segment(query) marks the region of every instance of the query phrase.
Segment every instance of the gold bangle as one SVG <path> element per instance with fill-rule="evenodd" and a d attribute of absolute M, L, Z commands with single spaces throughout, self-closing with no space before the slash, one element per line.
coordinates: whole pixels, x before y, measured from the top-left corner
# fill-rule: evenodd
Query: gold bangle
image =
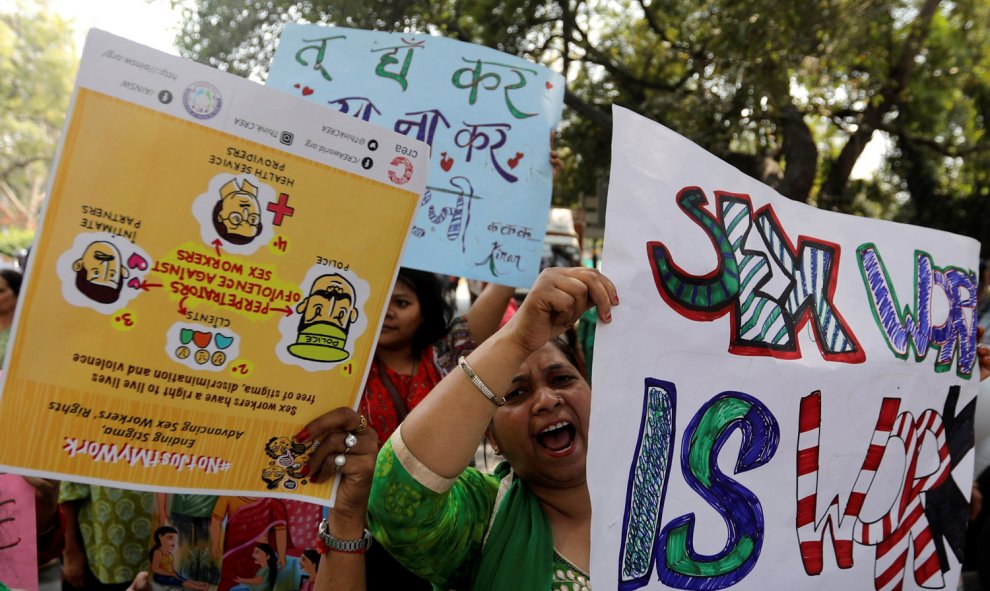
<path fill-rule="evenodd" d="M 458 360 L 459 365 L 469 379 L 481 393 L 497 407 L 503 406 L 506 402 L 504 397 L 500 398 L 495 396 L 491 389 L 483 382 L 467 362 L 464 356 L 460 356 Z"/>

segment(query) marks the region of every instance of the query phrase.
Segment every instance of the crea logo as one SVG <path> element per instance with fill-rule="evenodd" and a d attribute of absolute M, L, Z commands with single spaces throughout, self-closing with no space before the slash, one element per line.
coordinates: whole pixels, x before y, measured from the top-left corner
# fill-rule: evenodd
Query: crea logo
<path fill-rule="evenodd" d="M 398 185 L 402 185 L 406 183 L 412 178 L 413 170 L 413 164 L 409 159 L 403 156 L 397 156 L 389 163 L 393 168 L 388 171 L 388 178 L 394 183 Z M 369 166 L 365 168 L 371 168 Z"/>
<path fill-rule="evenodd" d="M 213 117 L 220 111 L 222 103 L 222 98 L 218 89 L 210 83 L 201 81 L 196 81 L 185 88 L 183 95 L 183 103 L 186 110 L 190 115 L 198 119 L 209 119 Z"/>

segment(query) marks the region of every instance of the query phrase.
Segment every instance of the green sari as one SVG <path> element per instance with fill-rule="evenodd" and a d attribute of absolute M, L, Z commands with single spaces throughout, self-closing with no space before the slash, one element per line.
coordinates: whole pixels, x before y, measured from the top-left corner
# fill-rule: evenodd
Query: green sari
<path fill-rule="evenodd" d="M 470 468 L 455 479 L 443 479 L 424 466 L 403 446 L 401 428 L 380 450 L 369 506 L 369 522 L 373 535 L 403 566 L 429 581 L 438 589 L 463 589 L 473 591 L 533 591 L 590 589 L 589 578 L 554 551 L 550 525 L 536 497 L 515 477 L 507 463 L 502 463 L 491 476 Z"/>

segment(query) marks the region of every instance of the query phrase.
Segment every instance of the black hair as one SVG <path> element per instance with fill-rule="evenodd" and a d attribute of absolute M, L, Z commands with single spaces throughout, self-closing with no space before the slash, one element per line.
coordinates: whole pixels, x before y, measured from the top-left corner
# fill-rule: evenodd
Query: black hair
<path fill-rule="evenodd" d="M 161 526 L 155 530 L 153 536 L 154 540 L 154 544 L 149 552 L 149 562 L 152 562 L 154 558 L 154 553 L 161 548 L 161 537 L 168 534 L 178 534 L 178 530 L 173 527 L 167 526 Z"/>
<path fill-rule="evenodd" d="M 0 276 L 6 281 L 8 285 L 14 293 L 15 297 L 19 297 L 19 292 L 22 284 L 23 276 L 21 272 L 17 270 L 8 268 L 0 269 Z"/>
<path fill-rule="evenodd" d="M 434 344 L 447 334 L 453 315 L 453 308 L 444 296 L 441 282 L 438 276 L 433 273 L 402 267 L 399 272 L 398 280 L 406 284 L 416 295 L 419 303 L 422 322 L 413 337 L 413 349 L 415 354 L 419 354 L 428 347 Z"/>
<path fill-rule="evenodd" d="M 303 555 L 313 563 L 314 567 L 314 571 L 318 572 L 320 561 L 320 555 L 318 551 L 314 549 L 308 549 L 303 551 Z"/>
<path fill-rule="evenodd" d="M 278 554 L 268 543 L 259 543 L 255 546 L 267 555 L 268 581 L 269 588 L 274 588 L 278 575 Z"/>
<path fill-rule="evenodd" d="M 587 373 L 586 364 L 582 355 L 578 352 L 577 339 L 577 334 L 574 328 L 568 328 L 564 333 L 550 340 L 549 343 L 555 346 L 565 357 L 579 372 L 583 378 L 587 381 Z"/>

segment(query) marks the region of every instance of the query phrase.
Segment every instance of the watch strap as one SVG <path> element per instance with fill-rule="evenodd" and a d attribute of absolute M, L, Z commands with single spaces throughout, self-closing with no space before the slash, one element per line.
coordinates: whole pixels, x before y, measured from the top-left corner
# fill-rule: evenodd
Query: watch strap
<path fill-rule="evenodd" d="M 362 537 L 356 540 L 344 540 L 334 537 L 329 528 L 329 519 L 324 519 L 320 524 L 318 531 L 318 537 L 323 546 L 326 550 L 347 553 L 365 553 L 372 545 L 372 536 L 369 530 L 364 529 Z"/>

